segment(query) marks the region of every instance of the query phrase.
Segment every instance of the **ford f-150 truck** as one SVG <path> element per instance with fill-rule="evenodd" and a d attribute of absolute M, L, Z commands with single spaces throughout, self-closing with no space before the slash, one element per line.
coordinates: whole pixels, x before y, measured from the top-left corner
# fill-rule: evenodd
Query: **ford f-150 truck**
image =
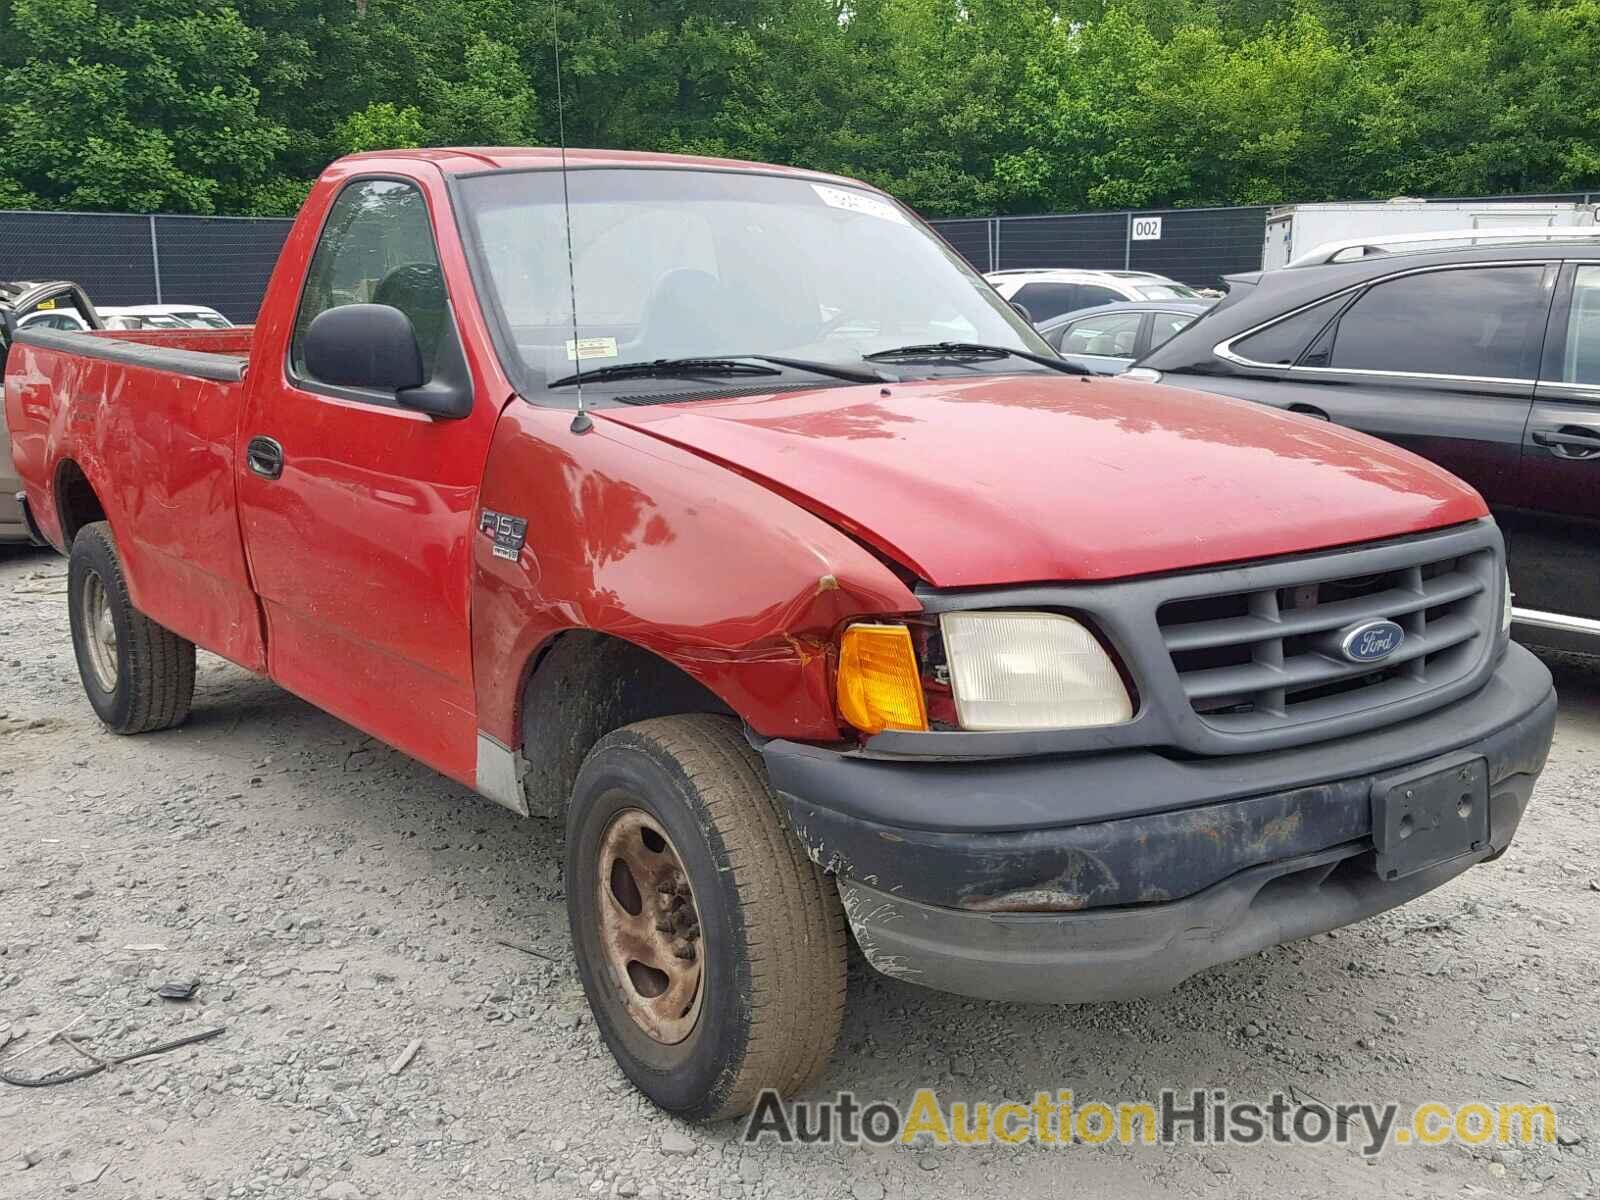
<path fill-rule="evenodd" d="M 69 561 L 70 626 L 89 703 L 118 734 L 176 726 L 190 709 L 197 645 L 254 671 L 517 812 L 563 818 L 573 953 L 599 1029 L 628 1077 L 665 1109 L 706 1118 L 747 1110 L 759 1088 L 804 1089 L 830 1057 L 845 997 L 847 928 L 872 966 L 894 978 L 979 997 L 1077 1003 L 1159 992 L 1212 965 L 1392 908 L 1505 851 L 1546 758 L 1556 706 L 1548 671 L 1510 640 L 1502 541 L 1478 494 L 1434 465 L 1363 435 L 1235 400 L 1077 374 L 929 229 L 887 195 L 847 179 L 748 163 L 597 152 L 465 148 L 355 155 L 327 169 L 292 229 L 253 330 L 17 334 L 5 367 L 6 415 L 30 521 Z"/>

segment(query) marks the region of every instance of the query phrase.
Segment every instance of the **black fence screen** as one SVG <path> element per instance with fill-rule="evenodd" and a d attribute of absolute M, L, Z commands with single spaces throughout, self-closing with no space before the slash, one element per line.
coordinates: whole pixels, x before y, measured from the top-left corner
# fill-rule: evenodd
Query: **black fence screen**
<path fill-rule="evenodd" d="M 955 219 L 935 222 L 938 232 L 970 263 L 982 271 L 993 270 L 993 248 L 992 244 L 993 222 L 987 219 Z"/>
<path fill-rule="evenodd" d="M 1106 270 L 1143 270 L 1165 275 L 1196 286 L 1217 286 L 1224 274 L 1260 268 L 1268 209 L 1264 207 L 1069 214 L 1033 217 L 1001 217 L 985 221 L 936 221 L 932 223 L 981 271 L 1038 268 L 1068 268 Z M 987 224 L 987 237 L 972 227 Z M 951 227 L 959 227 L 959 236 L 952 236 Z"/>
<path fill-rule="evenodd" d="M 155 218 L 162 295 L 164 303 L 191 302 L 208 304 L 238 323 L 253 321 L 291 223 L 287 220 L 269 220 L 166 216 Z M 225 264 L 225 270 L 219 271 L 218 264 Z"/>
<path fill-rule="evenodd" d="M 1267 207 L 1168 211 L 1135 215 L 1128 264 L 1131 269 L 1155 272 L 1197 287 L 1217 287 L 1225 274 L 1255 270 L 1262 264 Z M 1141 225 L 1153 230 L 1152 217 L 1160 220 L 1160 237 L 1140 238 Z"/>
<path fill-rule="evenodd" d="M 70 279 L 83 285 L 98 304 L 193 303 L 211 305 L 238 323 L 254 320 L 279 251 L 292 223 L 287 219 L 133 215 L 0 211 L 0 280 Z M 1252 206 L 936 220 L 933 224 L 952 246 L 980 271 L 1045 267 L 1147 270 L 1197 286 L 1217 287 L 1223 275 L 1261 267 L 1268 207 Z M 1594 193 L 1568 193 L 1494 197 L 1449 197 L 1454 200 L 1594 202 Z"/>
<path fill-rule="evenodd" d="M 1151 210 L 947 220 L 931 222 L 980 271 L 1034 268 L 1129 269 L 1155 272 L 1198 287 L 1218 287 L 1224 275 L 1261 268 L 1269 206 Z M 1550 193 L 1488 197 L 1437 197 L 1433 200 L 1467 202 L 1555 202 L 1593 204 L 1597 193 Z"/>
<path fill-rule="evenodd" d="M 1092 269 L 1122 269 L 1125 265 L 1126 215 L 1118 213 L 1006 218 L 997 220 L 997 269 L 1003 270 L 1036 267 L 1074 267 Z"/>
<path fill-rule="evenodd" d="M 191 303 L 212 306 L 237 323 L 253 322 L 279 251 L 292 223 L 288 219 L 112 215 L 96 214 L 0 211 L 0 281 L 68 279 L 83 285 L 97 305 L 112 306 L 162 303 Z"/>
<path fill-rule="evenodd" d="M 0 281 L 64 279 L 82 283 L 96 302 L 111 305 L 155 303 L 156 279 L 150 218 L 139 216 L 28 212 L 0 212 Z"/>

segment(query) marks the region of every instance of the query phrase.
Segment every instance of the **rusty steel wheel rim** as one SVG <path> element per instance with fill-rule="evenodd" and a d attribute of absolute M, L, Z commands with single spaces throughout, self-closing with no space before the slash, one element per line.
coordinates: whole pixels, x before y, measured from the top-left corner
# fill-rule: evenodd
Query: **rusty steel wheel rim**
<path fill-rule="evenodd" d="M 698 910 L 682 860 L 660 823 L 643 810 L 630 808 L 617 812 L 601 837 L 598 854 L 598 918 L 600 943 L 612 981 L 629 1016 L 650 1039 L 669 1045 L 683 1041 L 693 1031 L 703 1005 L 703 948 Z"/>
<path fill-rule="evenodd" d="M 81 619 L 91 671 L 100 689 L 108 693 L 116 690 L 118 676 L 118 640 L 110 603 L 101 578 L 91 571 L 86 575 L 81 598 Z"/>

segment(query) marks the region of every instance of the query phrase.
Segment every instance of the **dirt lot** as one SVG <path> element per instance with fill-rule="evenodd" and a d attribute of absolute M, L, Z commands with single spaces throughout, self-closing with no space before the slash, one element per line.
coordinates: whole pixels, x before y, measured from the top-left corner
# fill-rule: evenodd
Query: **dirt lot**
<path fill-rule="evenodd" d="M 203 655 L 194 717 L 181 731 L 126 740 L 104 733 L 82 697 L 67 634 L 63 561 L 44 552 L 0 550 L 0 1045 L 14 1070 L 90 1063 L 59 1043 L 18 1058 L 63 1025 L 104 1056 L 223 1024 L 217 1039 L 56 1089 L 0 1088 L 0 1196 L 438 1198 L 479 1196 L 840 1197 L 1018 1195 L 1589 1195 L 1600 1181 L 1600 821 L 1600 665 L 1553 659 L 1564 701 L 1556 748 L 1520 838 L 1508 856 L 1393 914 L 1208 973 L 1161 1000 L 1059 1009 L 978 1004 L 894 983 L 853 962 L 847 1027 L 826 1087 L 906 1103 L 919 1085 L 956 1097 L 1002 1099 L 1070 1086 L 1080 1098 L 1144 1099 L 1163 1087 L 1225 1087 L 1238 1099 L 1285 1088 L 1325 1100 L 1549 1100 L 1577 1142 L 1525 1151 L 1397 1148 L 1372 1165 L 1351 1149 L 1041 1147 L 943 1150 L 741 1146 L 736 1126 L 693 1128 L 666 1119 L 636 1097 L 596 1038 L 568 958 L 556 827 L 515 818 L 243 671 Z M 154 984 L 199 979 L 190 1003 L 157 999 Z M 417 1039 L 422 1049 L 399 1075 L 390 1066 Z"/>

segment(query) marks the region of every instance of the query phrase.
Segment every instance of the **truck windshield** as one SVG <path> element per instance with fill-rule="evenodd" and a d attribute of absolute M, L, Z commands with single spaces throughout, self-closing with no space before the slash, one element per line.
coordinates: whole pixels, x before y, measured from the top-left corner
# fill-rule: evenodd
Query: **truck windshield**
<path fill-rule="evenodd" d="M 770 355 L 861 369 L 864 355 L 913 343 L 966 342 L 1051 354 L 1050 347 L 964 262 L 899 206 L 865 189 L 749 172 L 676 169 L 594 168 L 569 171 L 572 266 L 577 318 L 575 338 L 561 172 L 550 170 L 499 172 L 463 178 L 457 193 L 477 270 L 478 289 L 500 324 L 501 351 L 522 390 L 567 405 L 569 395 L 545 391 L 547 383 L 586 369 L 667 359 Z M 995 358 L 939 368 L 959 372 L 1037 370 L 1025 360 Z M 658 385 L 634 380 L 595 383 L 603 389 L 638 392 Z"/>

